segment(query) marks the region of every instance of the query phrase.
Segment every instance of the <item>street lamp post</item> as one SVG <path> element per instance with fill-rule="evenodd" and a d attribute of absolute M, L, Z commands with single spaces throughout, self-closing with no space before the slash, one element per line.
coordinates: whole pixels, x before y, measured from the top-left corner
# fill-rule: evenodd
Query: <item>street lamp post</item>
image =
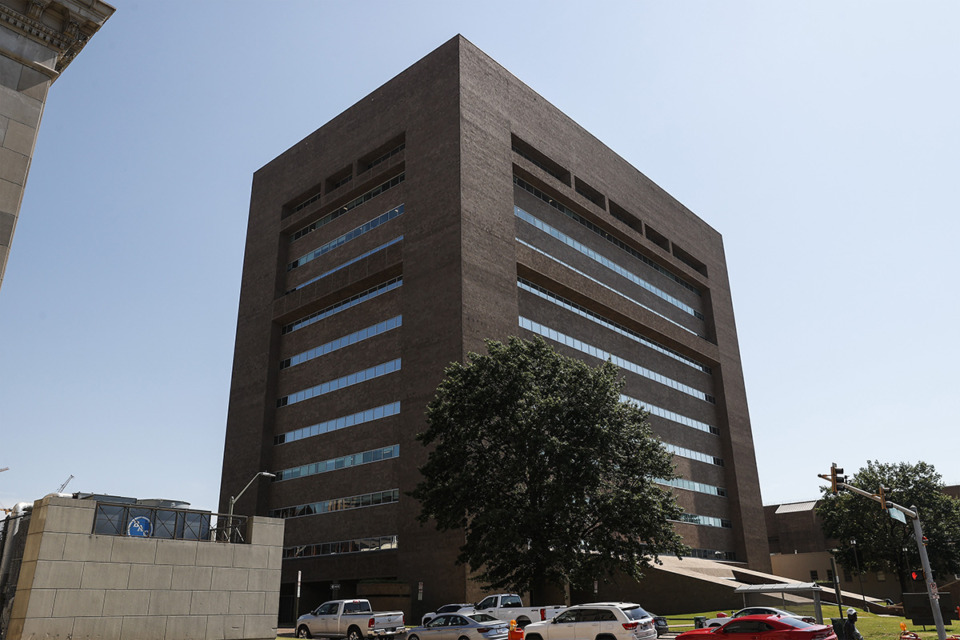
<path fill-rule="evenodd" d="M 854 548 L 855 560 L 857 569 L 857 573 L 860 587 L 861 595 L 864 605 L 864 609 L 867 610 L 867 602 L 866 600 L 862 582 L 862 575 L 859 564 L 857 543 L 856 539 L 851 539 L 851 544 Z"/>
<path fill-rule="evenodd" d="M 255 480 L 261 476 L 272 478 L 276 478 L 276 475 L 265 471 L 261 471 L 254 475 L 244 488 L 235 496 L 230 497 L 228 506 L 227 529 L 227 540 L 230 541 L 232 537 L 232 523 L 235 503 L 252 484 Z"/>

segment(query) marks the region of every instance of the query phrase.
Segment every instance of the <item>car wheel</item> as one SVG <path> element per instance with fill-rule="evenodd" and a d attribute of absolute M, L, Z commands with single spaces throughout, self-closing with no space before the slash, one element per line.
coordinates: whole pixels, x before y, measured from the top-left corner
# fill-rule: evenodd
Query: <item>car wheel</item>
<path fill-rule="evenodd" d="M 358 627 L 351 627 L 348 631 L 347 640 L 363 640 L 363 636 L 360 631 Z"/>
<path fill-rule="evenodd" d="M 470 639 L 465 636 L 461 636 L 457 639 L 460 640 L 468 640 Z"/>
<path fill-rule="evenodd" d="M 306 625 L 302 625 L 297 628 L 296 637 L 301 638 L 306 638 L 308 639 L 312 637 L 311 633 Z"/>
<path fill-rule="evenodd" d="M 411 635 L 407 637 L 407 640 L 419 640 L 419 637 L 416 635 Z"/>

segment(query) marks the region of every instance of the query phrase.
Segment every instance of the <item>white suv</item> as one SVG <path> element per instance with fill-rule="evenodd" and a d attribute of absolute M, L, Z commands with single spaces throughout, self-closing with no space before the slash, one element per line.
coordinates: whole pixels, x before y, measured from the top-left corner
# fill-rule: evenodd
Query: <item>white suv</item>
<path fill-rule="evenodd" d="M 653 616 L 647 612 L 639 604 L 619 602 L 608 602 L 577 605 L 566 609 L 551 620 L 529 624 L 525 629 L 525 640 L 655 640 L 657 635 Z"/>

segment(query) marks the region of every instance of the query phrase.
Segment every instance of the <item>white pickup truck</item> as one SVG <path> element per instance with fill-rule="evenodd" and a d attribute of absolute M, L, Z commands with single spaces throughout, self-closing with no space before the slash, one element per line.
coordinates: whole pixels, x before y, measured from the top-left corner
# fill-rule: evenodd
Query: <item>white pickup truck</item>
<path fill-rule="evenodd" d="M 521 628 L 532 622 L 537 622 L 551 619 L 568 607 L 562 606 L 524 607 L 521 598 L 515 594 L 497 594 L 486 597 L 480 602 L 475 605 L 475 612 L 484 613 L 505 621 L 516 620 L 517 624 Z"/>
<path fill-rule="evenodd" d="M 312 611 L 299 617 L 296 626 L 296 636 L 300 638 L 345 638 L 349 640 L 362 640 L 366 637 L 394 639 L 406 633 L 403 611 L 373 612 L 369 601 L 364 599 L 353 600 L 337 600 L 325 602 Z"/>

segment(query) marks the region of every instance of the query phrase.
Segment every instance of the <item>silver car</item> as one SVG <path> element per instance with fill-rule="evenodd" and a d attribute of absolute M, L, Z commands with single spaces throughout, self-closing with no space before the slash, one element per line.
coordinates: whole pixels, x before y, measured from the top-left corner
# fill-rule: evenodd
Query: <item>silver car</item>
<path fill-rule="evenodd" d="M 425 625 L 410 630 L 407 635 L 407 640 L 507 640 L 509 627 L 507 623 L 487 614 L 466 614 L 452 613 L 438 615 Z"/>

